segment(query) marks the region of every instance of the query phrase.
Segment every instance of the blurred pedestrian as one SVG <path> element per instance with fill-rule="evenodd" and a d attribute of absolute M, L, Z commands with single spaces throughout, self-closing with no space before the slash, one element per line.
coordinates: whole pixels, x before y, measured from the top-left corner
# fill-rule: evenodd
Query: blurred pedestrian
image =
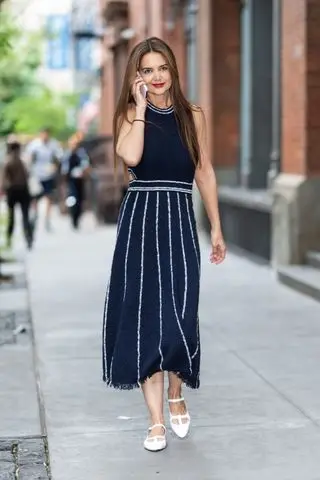
<path fill-rule="evenodd" d="M 37 138 L 30 142 L 26 149 L 26 153 L 30 166 L 32 177 L 40 183 L 41 187 L 40 193 L 36 195 L 33 203 L 34 211 L 34 220 L 36 220 L 38 212 L 38 202 L 43 196 L 46 200 L 45 223 L 45 227 L 47 231 L 52 231 L 51 218 L 51 212 L 53 201 L 53 196 L 55 191 L 58 171 L 63 152 L 57 140 L 51 137 L 51 132 L 49 128 L 43 128 Z"/>
<path fill-rule="evenodd" d="M 29 217 L 30 197 L 28 186 L 28 172 L 21 158 L 21 148 L 20 143 L 16 140 L 11 138 L 9 143 L 7 145 L 7 158 L 3 169 L 2 184 L 2 190 L 5 192 L 8 209 L 7 238 L 7 247 L 10 248 L 12 244 L 12 239 L 15 223 L 15 209 L 16 205 L 19 205 L 21 209 L 23 225 L 23 229 L 27 245 L 29 249 L 32 247 L 32 230 Z"/>
<path fill-rule="evenodd" d="M 131 176 L 128 191 L 120 209 L 117 238 L 105 304 L 103 330 L 103 378 L 107 385 L 121 389 L 142 388 L 151 419 L 151 425 L 143 445 L 147 450 L 158 451 L 166 447 L 166 431 L 163 412 L 164 372 L 168 372 L 168 399 L 171 429 L 182 439 L 187 435 L 190 425 L 190 417 L 182 392 L 182 383 L 194 389 L 199 388 L 200 344 L 198 314 L 200 253 L 192 202 L 192 188 L 194 178 L 204 202 L 211 225 L 212 249 L 209 260 L 216 265 L 224 260 L 226 250 L 221 230 L 218 207 L 216 177 L 207 151 L 205 135 L 205 119 L 201 108 L 190 104 L 182 94 L 176 60 L 170 47 L 160 39 L 153 37 L 139 43 L 130 54 L 121 92 L 114 118 L 114 136 L 115 156 L 123 161 Z"/>
<path fill-rule="evenodd" d="M 66 177 L 67 185 L 67 195 L 66 204 L 69 209 L 72 221 L 72 225 L 77 230 L 79 226 L 79 221 L 83 210 L 83 206 L 85 189 L 85 180 L 90 169 L 90 160 L 84 148 L 79 145 L 82 140 L 82 134 L 75 134 L 68 140 L 68 150 L 65 155 L 62 163 L 61 174 Z"/>

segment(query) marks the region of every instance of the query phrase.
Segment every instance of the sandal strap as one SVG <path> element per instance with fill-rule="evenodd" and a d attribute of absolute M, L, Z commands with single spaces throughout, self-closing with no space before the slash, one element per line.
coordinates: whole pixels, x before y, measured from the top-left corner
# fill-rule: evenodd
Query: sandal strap
<path fill-rule="evenodd" d="M 178 419 L 183 418 L 190 418 L 190 416 L 188 412 L 185 414 L 171 414 L 170 412 L 170 415 L 171 419 L 178 418 Z"/>
<path fill-rule="evenodd" d="M 165 435 L 154 435 L 156 436 L 148 437 L 147 437 L 146 441 L 148 442 L 159 441 L 163 441 L 163 440 L 165 437 Z"/>
<path fill-rule="evenodd" d="M 157 427 L 161 427 L 163 428 L 165 433 L 166 433 L 166 429 L 165 425 L 161 424 L 155 424 L 151 426 L 151 428 L 150 426 L 148 430 L 150 431 Z M 154 436 L 153 438 L 157 437 L 158 436 Z"/>
<path fill-rule="evenodd" d="M 174 399 L 168 399 L 168 402 L 171 403 L 176 403 L 184 401 L 184 397 L 180 397 L 182 398 Z"/>

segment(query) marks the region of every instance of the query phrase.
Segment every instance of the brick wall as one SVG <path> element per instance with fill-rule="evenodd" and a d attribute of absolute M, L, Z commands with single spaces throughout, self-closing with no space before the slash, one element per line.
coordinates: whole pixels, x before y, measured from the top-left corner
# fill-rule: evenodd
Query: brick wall
<path fill-rule="evenodd" d="M 104 50 L 103 55 L 104 62 L 102 71 L 101 84 L 100 111 L 100 133 L 107 135 L 112 135 L 112 123 L 114 108 L 115 108 L 114 81 L 113 52 L 111 48 L 113 44 L 112 31 L 108 36 L 104 38 L 103 45 Z"/>
<path fill-rule="evenodd" d="M 286 173 L 304 173 L 306 138 L 305 133 L 306 93 L 305 85 L 306 65 L 305 4 L 305 0 L 283 0 L 282 11 L 282 170 Z"/>
<path fill-rule="evenodd" d="M 197 29 L 197 43 L 198 63 L 196 67 L 199 73 L 198 78 L 198 89 L 199 105 L 203 108 L 206 118 L 207 136 L 208 150 L 210 158 L 213 159 L 214 140 L 213 127 L 213 93 L 214 77 L 212 74 L 213 52 L 212 38 L 213 36 L 212 30 L 213 20 L 213 4 L 212 0 L 199 0 L 198 24 Z"/>
<path fill-rule="evenodd" d="M 283 0 L 282 31 L 282 140 L 282 172 L 306 175 L 320 174 L 320 162 L 319 158 L 320 144 L 320 59 L 319 55 L 320 49 L 320 5 L 318 0 Z"/>
<path fill-rule="evenodd" d="M 148 26 L 146 17 L 147 13 L 146 8 L 146 0 L 131 0 L 128 2 L 129 8 L 129 26 L 134 29 L 136 34 L 134 38 L 129 43 L 130 51 L 134 45 L 139 42 L 143 40 L 146 36 Z"/>
<path fill-rule="evenodd" d="M 204 109 L 207 120 L 209 155 L 213 159 L 215 166 L 225 168 L 233 167 L 237 164 L 239 141 L 240 58 L 240 3 L 236 0 L 199 0 L 198 25 L 198 64 L 193 67 L 199 71 L 199 103 Z M 136 35 L 129 44 L 129 48 L 146 36 L 146 21 L 149 35 L 159 35 L 170 44 L 176 56 L 183 90 L 186 91 L 186 41 L 184 31 L 184 20 L 182 15 L 175 19 L 175 24 L 173 30 L 167 30 L 165 23 L 168 15 L 170 0 L 151 0 L 147 11 L 144 7 L 146 0 L 129 0 L 129 26 L 135 30 Z M 114 81 L 112 77 L 113 63 L 112 52 L 107 54 L 105 69 L 101 127 L 105 133 L 111 133 L 110 113 L 114 106 Z M 152 18 L 146 18 L 148 11 Z"/>
<path fill-rule="evenodd" d="M 214 75 L 213 89 L 214 87 L 213 100 L 213 123 L 214 145 L 213 157 L 215 166 L 220 167 L 232 167 L 236 165 L 238 157 L 239 137 L 239 115 L 240 83 L 240 3 L 233 0 L 213 0 L 213 67 L 211 75 Z"/>
<path fill-rule="evenodd" d="M 175 22 L 175 28 L 171 31 L 164 31 L 163 39 L 169 44 L 175 55 L 179 72 L 180 78 L 180 83 L 183 91 L 186 91 L 186 46 L 184 32 L 184 22 L 182 17 L 178 17 Z"/>
<path fill-rule="evenodd" d="M 307 147 L 307 165 L 306 174 L 316 174 L 320 175 L 320 4 L 319 0 L 309 0 L 308 4 L 307 19 L 307 82 L 308 102 L 307 121 L 308 134 Z"/>

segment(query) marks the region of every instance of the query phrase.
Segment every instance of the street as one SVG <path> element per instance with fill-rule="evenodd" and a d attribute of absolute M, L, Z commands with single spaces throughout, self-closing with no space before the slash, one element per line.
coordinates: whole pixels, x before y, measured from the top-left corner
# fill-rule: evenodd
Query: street
<path fill-rule="evenodd" d="M 36 382 L 31 379 L 23 387 L 23 378 L 19 384 L 24 423 L 18 421 L 10 435 L 10 424 L 1 417 L 9 412 L 10 363 L 7 372 L 1 372 L 1 398 L 8 406 L 0 413 L 0 437 L 48 436 L 52 480 L 124 480 L 128 479 L 205 480 L 320 480 L 320 385 L 319 378 L 320 304 L 279 284 L 269 266 L 259 265 L 229 252 L 224 264 L 215 267 L 208 262 L 209 248 L 205 234 L 200 234 L 202 249 L 202 279 L 200 309 L 202 351 L 201 386 L 198 391 L 184 390 L 192 420 L 192 430 L 186 440 L 175 439 L 168 428 L 168 448 L 157 455 L 143 450 L 142 443 L 147 431 L 148 418 L 140 391 L 114 391 L 106 388 L 101 379 L 101 332 L 103 305 L 116 232 L 114 226 L 98 226 L 88 214 L 80 231 L 72 231 L 67 217 L 54 217 L 54 234 L 45 233 L 41 224 L 34 250 L 28 253 L 26 263 L 28 290 L 35 343 L 35 360 L 40 390 L 40 405 L 37 409 Z M 26 292 L 21 288 L 14 291 L 16 306 L 25 300 Z M 32 363 L 29 357 L 29 363 L 20 364 L 24 377 L 31 374 Z M 8 357 L 11 345 L 0 347 L 0 360 L 5 348 Z M 0 299 L 14 293 L 2 291 Z M 29 475 L 28 480 L 46 477 Z M 25 394 L 23 389 L 34 390 Z"/>

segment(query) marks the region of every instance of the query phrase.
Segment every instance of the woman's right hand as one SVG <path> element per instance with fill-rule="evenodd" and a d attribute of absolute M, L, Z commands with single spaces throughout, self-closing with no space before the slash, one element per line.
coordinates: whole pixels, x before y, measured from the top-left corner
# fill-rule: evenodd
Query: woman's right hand
<path fill-rule="evenodd" d="M 138 71 L 137 75 L 132 87 L 132 94 L 134 98 L 136 105 L 136 109 L 140 111 L 138 112 L 144 113 L 147 105 L 147 101 L 143 94 L 141 93 L 141 89 L 142 87 L 145 83 Z"/>

